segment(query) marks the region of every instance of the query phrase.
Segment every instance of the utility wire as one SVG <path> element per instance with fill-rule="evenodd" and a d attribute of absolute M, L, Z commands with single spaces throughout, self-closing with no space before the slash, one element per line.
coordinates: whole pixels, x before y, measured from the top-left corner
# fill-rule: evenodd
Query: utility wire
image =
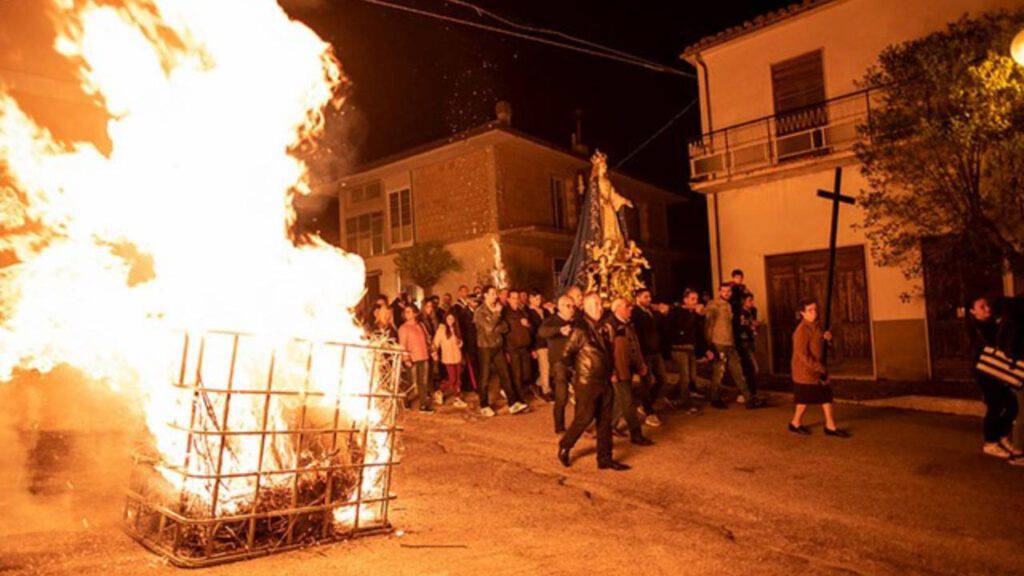
<path fill-rule="evenodd" d="M 623 56 L 618 53 L 605 48 L 598 50 L 562 42 L 477 22 L 470 21 L 384 0 L 362 0 L 363 2 L 453 23 L 553 46 L 638 66 L 655 71 L 688 78 L 696 78 L 694 74 L 684 71 L 629 55 Z"/>
<path fill-rule="evenodd" d="M 663 66 L 655 62 L 641 58 L 632 54 L 565 33 L 555 29 L 540 27 L 514 21 L 464 0 L 445 0 L 445 1 L 474 11 L 479 16 L 485 16 L 497 21 L 501 24 L 529 32 L 554 36 L 573 42 L 620 56 L 634 61 L 645 66 L 651 65 L 656 66 Z M 680 71 L 695 78 L 695 75 Z"/>
<path fill-rule="evenodd" d="M 614 168 L 618 169 L 629 160 L 642 150 L 661 134 L 677 121 L 700 100 L 696 98 L 679 112 L 636 148 L 616 164 Z"/>

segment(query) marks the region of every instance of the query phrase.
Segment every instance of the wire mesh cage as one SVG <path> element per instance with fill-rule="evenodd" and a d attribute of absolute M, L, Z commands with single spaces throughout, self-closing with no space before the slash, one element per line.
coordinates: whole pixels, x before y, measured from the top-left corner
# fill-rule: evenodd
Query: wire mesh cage
<path fill-rule="evenodd" d="M 151 430 L 158 429 L 152 446 L 138 452 L 130 476 L 124 519 L 127 534 L 179 567 L 199 567 L 390 530 L 388 517 L 396 444 L 400 430 L 396 425 L 401 352 L 389 347 L 292 339 L 283 344 L 236 332 L 207 332 L 199 336 L 183 335 L 173 346 L 181 348 L 169 369 L 166 398 L 160 398 L 158 413 L 148 415 Z"/>

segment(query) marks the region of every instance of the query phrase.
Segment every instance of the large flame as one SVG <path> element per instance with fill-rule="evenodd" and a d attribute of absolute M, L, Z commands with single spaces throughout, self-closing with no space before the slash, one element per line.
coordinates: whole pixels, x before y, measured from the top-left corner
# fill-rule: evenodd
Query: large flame
<path fill-rule="evenodd" d="M 16 254 L 17 262 L 0 273 L 0 378 L 10 379 L 16 369 L 48 370 L 66 363 L 117 388 L 139 389 L 146 400 L 146 421 L 164 455 L 177 458 L 183 446 L 167 431 L 172 409 L 163 362 L 168 351 L 165 335 L 172 331 L 237 330 L 283 338 L 360 342 L 363 338 L 349 311 L 363 294 L 364 262 L 315 238 L 297 248 L 286 232 L 293 221 L 292 195 L 309 191 L 306 166 L 289 152 L 322 129 L 324 107 L 334 102 L 342 75 L 330 46 L 307 27 L 290 19 L 273 0 L 127 0 L 115 6 L 92 1 L 52 0 L 58 35 L 56 49 L 78 64 L 80 84 L 109 111 L 109 151 L 100 152 L 92 143 L 61 144 L 23 112 L 16 101 L 0 89 L 0 200 L 1 249 Z M 346 374 L 346 387 L 368 386 L 369 374 Z M 239 467 L 253 456 L 243 444 L 229 454 Z M 320 384 L 340 376 L 329 371 L 314 378 Z M 368 410 L 353 402 L 348 411 Z M 204 486 L 185 487 L 202 493 Z"/>

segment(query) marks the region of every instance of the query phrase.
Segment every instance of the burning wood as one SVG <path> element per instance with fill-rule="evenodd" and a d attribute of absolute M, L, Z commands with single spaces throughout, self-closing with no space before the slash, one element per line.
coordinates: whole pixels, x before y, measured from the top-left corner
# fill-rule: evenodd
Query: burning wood
<path fill-rule="evenodd" d="M 228 333 L 207 333 L 196 348 L 184 336 L 176 389 L 179 398 L 175 405 L 189 426 L 169 425 L 184 441 L 179 461 L 169 458 L 169 454 L 151 450 L 136 457 L 125 514 L 129 535 L 181 566 L 198 566 L 254 556 L 391 528 L 387 518 L 394 450 L 398 430 L 395 426 L 400 352 L 386 348 L 294 341 L 270 351 L 266 362 L 250 362 L 261 354 L 246 354 L 246 344 L 266 354 L 266 344 L 253 337 Z M 345 368 L 350 361 L 369 372 L 371 387 L 353 394 L 345 392 L 344 375 L 361 372 Z M 210 366 L 208 352 L 217 340 L 230 340 L 232 352 L 226 372 Z M 336 379 L 334 390 L 317 381 L 328 372 Z M 226 382 L 213 382 L 207 378 L 217 371 L 227 376 Z M 255 420 L 246 403 L 264 407 Z M 267 369 L 257 381 L 252 370 L 259 365 Z"/>

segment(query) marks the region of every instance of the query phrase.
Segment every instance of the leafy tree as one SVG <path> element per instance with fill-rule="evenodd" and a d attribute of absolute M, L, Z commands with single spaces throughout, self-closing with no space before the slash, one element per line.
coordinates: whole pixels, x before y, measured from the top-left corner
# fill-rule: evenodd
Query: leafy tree
<path fill-rule="evenodd" d="M 445 273 L 462 270 L 462 265 L 443 244 L 436 242 L 421 242 L 401 251 L 395 257 L 395 263 L 402 278 L 407 278 L 428 293 Z"/>
<path fill-rule="evenodd" d="M 945 251 L 936 265 L 953 270 L 1002 270 L 1004 260 L 1017 272 L 1024 271 L 1024 69 L 1009 57 L 1010 40 L 1024 25 L 1024 12 L 1001 12 L 970 19 L 965 17 L 926 37 L 886 48 L 861 82 L 862 87 L 880 89 L 882 106 L 873 108 L 867 123 L 860 128 L 863 138 L 855 149 L 870 188 L 861 192 L 859 201 L 866 213 L 863 225 L 872 246 L 872 255 L 879 264 L 899 266 L 909 278 L 922 275 L 920 246 L 923 239 L 940 236 L 951 239 L 956 249 Z"/>

